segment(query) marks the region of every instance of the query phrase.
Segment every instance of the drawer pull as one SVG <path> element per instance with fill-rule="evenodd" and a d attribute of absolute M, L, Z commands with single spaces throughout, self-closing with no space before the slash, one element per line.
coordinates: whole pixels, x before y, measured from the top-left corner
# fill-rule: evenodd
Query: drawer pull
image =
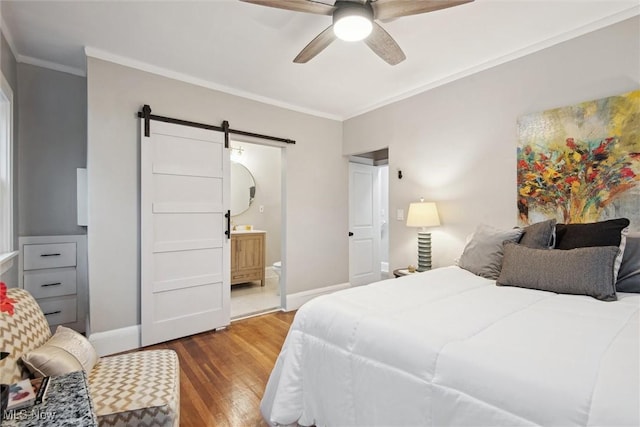
<path fill-rule="evenodd" d="M 39 256 L 44 257 L 59 256 L 62 254 L 58 253 L 52 253 L 50 254 L 42 254 Z"/>
<path fill-rule="evenodd" d="M 60 310 L 56 310 L 56 311 L 44 313 L 45 316 L 59 314 L 63 311 Z"/>
<path fill-rule="evenodd" d="M 58 282 L 56 283 L 42 284 L 41 287 L 45 287 L 61 285 L 63 283 L 59 282 Z"/>

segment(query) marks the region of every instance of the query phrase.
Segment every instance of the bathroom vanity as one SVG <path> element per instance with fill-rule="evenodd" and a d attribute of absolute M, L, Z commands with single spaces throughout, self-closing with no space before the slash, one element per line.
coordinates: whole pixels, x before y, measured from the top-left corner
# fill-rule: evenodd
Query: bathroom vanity
<path fill-rule="evenodd" d="M 266 232 L 258 230 L 239 230 L 231 232 L 231 285 L 255 281 L 260 281 L 262 287 L 265 285 L 265 248 Z"/>

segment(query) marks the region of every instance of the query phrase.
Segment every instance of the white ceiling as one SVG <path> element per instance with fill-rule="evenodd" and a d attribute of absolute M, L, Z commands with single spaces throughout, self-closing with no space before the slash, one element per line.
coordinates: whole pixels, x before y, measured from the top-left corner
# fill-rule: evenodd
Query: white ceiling
<path fill-rule="evenodd" d="M 291 61 L 304 46 L 331 23 L 330 17 L 263 7 L 234 0 L 186 1 L 49 1 L 1 1 L 2 28 L 19 62 L 31 63 L 82 74 L 86 67 L 85 46 L 89 55 L 140 68 L 232 93 L 329 118 L 345 119 L 424 90 L 640 14 L 639 0 L 479 0 L 465 5 L 426 14 L 406 17 L 382 24 L 404 50 L 407 60 L 393 67 L 381 60 L 363 43 L 335 42 L 307 64 L 295 64 Z"/>

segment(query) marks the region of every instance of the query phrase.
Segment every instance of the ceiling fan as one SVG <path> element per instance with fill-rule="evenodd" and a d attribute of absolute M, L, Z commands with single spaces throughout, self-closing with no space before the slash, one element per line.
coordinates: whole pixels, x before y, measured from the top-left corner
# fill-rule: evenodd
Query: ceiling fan
<path fill-rule="evenodd" d="M 347 41 L 357 41 L 362 40 L 381 58 L 391 65 L 395 65 L 406 59 L 404 52 L 390 35 L 376 21 L 386 21 L 405 16 L 430 12 L 471 2 L 474 0 L 240 0 L 244 2 L 288 10 L 324 15 L 329 15 L 333 17 L 333 23 L 312 40 L 296 57 L 293 63 L 306 63 L 317 55 L 327 47 L 337 38 Z"/>

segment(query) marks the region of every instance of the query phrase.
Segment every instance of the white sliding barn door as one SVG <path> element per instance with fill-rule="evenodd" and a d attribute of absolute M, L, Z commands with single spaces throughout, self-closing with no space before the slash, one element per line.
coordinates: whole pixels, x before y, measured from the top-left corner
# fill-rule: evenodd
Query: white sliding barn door
<path fill-rule="evenodd" d="M 380 254 L 379 247 L 381 238 L 379 218 L 380 214 L 379 201 L 380 197 L 378 185 L 378 171 L 376 167 L 357 163 L 349 163 L 349 279 L 351 286 L 359 286 L 380 280 L 381 274 Z"/>
<path fill-rule="evenodd" d="M 230 323 L 230 242 L 225 234 L 227 223 L 225 216 L 229 205 L 229 155 L 224 146 L 224 133 L 151 120 L 149 137 L 144 137 L 144 120 L 142 123 L 141 159 L 141 343 L 145 346 L 225 326 Z"/>

